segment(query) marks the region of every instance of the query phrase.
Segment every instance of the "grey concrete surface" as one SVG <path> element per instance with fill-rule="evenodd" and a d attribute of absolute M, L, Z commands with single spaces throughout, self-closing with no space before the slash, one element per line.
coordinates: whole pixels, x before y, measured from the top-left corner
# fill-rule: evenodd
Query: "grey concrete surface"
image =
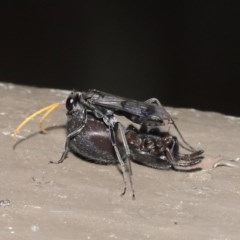
<path fill-rule="evenodd" d="M 1 166 L 0 177 L 0 239 L 70 239 L 146 239 L 183 240 L 187 239 L 198 240 L 234 240 L 240 239 L 240 169 L 237 162 L 235 168 L 227 167 L 212 168 L 208 163 L 220 156 L 224 160 L 238 159 L 240 155 L 240 118 L 222 115 L 217 113 L 199 111 L 191 109 L 182 109 L 168 108 L 185 138 L 194 146 L 205 150 L 206 157 L 202 162 L 207 164 L 201 172 L 190 172 L 161 171 L 141 166 L 133 163 L 133 178 L 136 195 L 136 200 L 132 200 L 130 191 L 123 197 L 119 197 L 123 187 L 122 178 L 115 166 L 102 166 L 83 161 L 71 154 L 63 164 L 55 165 L 47 164 L 51 160 L 58 160 L 63 151 L 65 139 L 65 131 L 64 126 L 66 119 L 64 106 L 59 108 L 46 119 L 45 126 L 49 129 L 47 134 L 38 134 L 38 118 L 34 119 L 25 126 L 15 140 L 10 136 L 15 127 L 26 117 L 33 112 L 51 103 L 57 102 L 65 99 L 68 93 L 60 90 L 33 88 L 5 83 L 0 83 L 0 145 L 1 149 L 0 162 Z"/>

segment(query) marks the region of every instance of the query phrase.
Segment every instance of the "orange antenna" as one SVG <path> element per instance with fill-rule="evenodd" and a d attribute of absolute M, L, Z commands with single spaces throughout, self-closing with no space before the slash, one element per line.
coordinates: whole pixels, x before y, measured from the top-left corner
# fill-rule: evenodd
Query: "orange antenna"
<path fill-rule="evenodd" d="M 57 102 L 43 108 L 35 112 L 29 116 L 23 121 L 22 121 L 14 131 L 12 135 L 14 138 L 18 134 L 23 127 L 25 125 L 31 120 L 35 117 L 45 112 L 45 113 L 41 119 L 40 120 L 39 124 L 40 130 L 41 132 L 45 132 L 43 125 L 43 123 L 47 116 L 55 109 L 60 106 L 63 102 Z"/>

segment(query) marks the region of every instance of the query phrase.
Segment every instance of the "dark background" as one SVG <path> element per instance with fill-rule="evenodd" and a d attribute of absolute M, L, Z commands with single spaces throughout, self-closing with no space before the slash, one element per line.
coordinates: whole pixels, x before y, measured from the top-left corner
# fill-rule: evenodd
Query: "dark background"
<path fill-rule="evenodd" d="M 239 60 L 240 48 L 240 23 L 239 19 L 240 5 L 232 1 L 193 1 L 188 4 L 176 1 L 157 2 L 153 1 L 142 1 L 143 3 L 119 1 L 9 1 L 0 7 L 0 81 L 11 82 L 43 87 L 83 90 L 94 88 L 119 95 L 141 100 L 156 96 L 165 105 L 179 107 L 187 107 L 220 112 L 240 116 L 239 98 L 240 64 Z"/>

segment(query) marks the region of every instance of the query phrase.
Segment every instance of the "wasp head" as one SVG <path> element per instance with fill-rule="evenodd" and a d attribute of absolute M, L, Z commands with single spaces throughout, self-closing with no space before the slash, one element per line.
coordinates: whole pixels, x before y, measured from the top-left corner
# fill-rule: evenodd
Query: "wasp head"
<path fill-rule="evenodd" d="M 72 91 L 66 100 L 66 109 L 67 109 L 69 113 L 72 112 L 82 110 L 83 108 L 81 98 L 82 100 L 82 94 L 81 92 L 73 91 L 73 93 Z"/>

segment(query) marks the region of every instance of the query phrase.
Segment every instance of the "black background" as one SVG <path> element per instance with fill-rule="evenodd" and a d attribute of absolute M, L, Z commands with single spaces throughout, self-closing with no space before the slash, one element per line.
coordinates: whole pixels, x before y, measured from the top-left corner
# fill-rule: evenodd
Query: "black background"
<path fill-rule="evenodd" d="M 240 48 L 240 5 L 233 1 L 191 1 L 187 4 L 180 1 L 173 2 L 149 1 L 136 2 L 114 1 L 43 1 L 10 1 L 0 6 L 0 80 L 4 81 L 43 87 L 83 90 L 94 88 L 119 95 L 141 100 L 156 96 L 165 105 L 179 107 L 187 107 L 220 112 L 240 116 L 239 98 L 240 64 L 239 60 Z"/>

